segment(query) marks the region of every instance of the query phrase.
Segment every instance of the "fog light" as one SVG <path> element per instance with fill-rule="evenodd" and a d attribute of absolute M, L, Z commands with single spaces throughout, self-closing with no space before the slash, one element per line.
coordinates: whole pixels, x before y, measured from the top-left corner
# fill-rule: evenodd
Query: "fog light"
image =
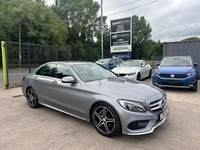
<path fill-rule="evenodd" d="M 135 130 L 144 128 L 148 125 L 149 121 L 150 120 L 143 120 L 139 121 L 134 121 L 129 124 L 128 127 L 130 130 Z"/>
<path fill-rule="evenodd" d="M 193 78 L 188 81 L 191 83 L 195 83 L 197 81 L 195 80 L 197 79 Z"/>
<path fill-rule="evenodd" d="M 153 81 L 157 81 L 159 79 L 157 77 L 153 76 Z"/>

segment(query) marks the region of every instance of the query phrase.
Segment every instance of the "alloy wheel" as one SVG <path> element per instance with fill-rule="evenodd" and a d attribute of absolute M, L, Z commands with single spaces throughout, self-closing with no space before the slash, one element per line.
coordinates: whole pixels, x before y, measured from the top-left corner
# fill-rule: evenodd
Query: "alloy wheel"
<path fill-rule="evenodd" d="M 37 96 L 35 92 L 32 88 L 31 88 L 27 90 L 27 101 L 28 105 L 32 108 L 34 108 L 38 107 L 38 101 Z"/>
<path fill-rule="evenodd" d="M 93 117 L 94 124 L 96 128 L 100 133 L 104 134 L 108 134 L 112 133 L 115 129 L 116 125 L 116 120 L 114 116 L 114 115 L 110 109 L 104 106 L 100 106 L 96 108 L 93 113 L 94 115 L 94 119 Z"/>

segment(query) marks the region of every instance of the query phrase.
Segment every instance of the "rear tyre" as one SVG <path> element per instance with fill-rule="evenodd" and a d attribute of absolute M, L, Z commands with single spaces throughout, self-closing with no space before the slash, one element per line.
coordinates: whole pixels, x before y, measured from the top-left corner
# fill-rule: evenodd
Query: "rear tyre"
<path fill-rule="evenodd" d="M 115 136 L 115 135 L 119 134 L 121 130 L 121 126 L 119 118 L 116 112 L 110 105 L 103 103 L 98 103 L 94 108 L 92 112 L 92 118 L 93 124 L 95 128 L 101 135 L 109 137 Z"/>
<path fill-rule="evenodd" d="M 141 80 L 141 76 L 140 73 L 138 73 L 137 78 L 138 82 L 139 81 Z"/>
<path fill-rule="evenodd" d="M 37 108 L 39 105 L 37 95 L 34 89 L 33 88 L 29 88 L 26 93 L 27 102 L 29 106 L 29 107 L 33 108 Z"/>

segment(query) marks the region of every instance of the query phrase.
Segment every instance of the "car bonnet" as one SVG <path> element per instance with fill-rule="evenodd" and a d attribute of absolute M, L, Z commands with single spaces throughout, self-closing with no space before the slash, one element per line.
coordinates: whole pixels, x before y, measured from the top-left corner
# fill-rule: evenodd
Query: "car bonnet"
<path fill-rule="evenodd" d="M 191 66 L 160 66 L 156 69 L 161 73 L 169 73 L 182 74 L 186 73 L 192 70 L 194 68 Z"/>
<path fill-rule="evenodd" d="M 161 95 L 163 95 L 161 90 L 158 88 L 151 85 L 145 83 L 132 80 L 128 79 L 116 78 L 109 78 L 111 79 L 107 79 L 89 82 L 85 83 L 85 84 L 90 92 L 98 93 L 99 94 L 106 95 L 110 97 L 112 97 L 116 99 L 123 99 L 136 101 L 144 103 L 148 99 L 158 94 Z"/>

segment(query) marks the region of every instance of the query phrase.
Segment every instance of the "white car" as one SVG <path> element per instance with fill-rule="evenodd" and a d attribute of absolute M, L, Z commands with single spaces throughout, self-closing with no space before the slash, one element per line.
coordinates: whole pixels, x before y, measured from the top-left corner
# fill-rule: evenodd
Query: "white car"
<path fill-rule="evenodd" d="M 151 66 L 150 65 L 145 62 L 147 61 L 141 60 L 128 60 L 130 61 L 126 61 L 122 63 L 122 64 L 117 67 L 113 69 L 112 68 L 112 72 L 116 73 L 117 75 L 122 76 L 133 79 L 140 80 L 144 79 L 145 78 L 151 78 L 152 70 Z"/>

